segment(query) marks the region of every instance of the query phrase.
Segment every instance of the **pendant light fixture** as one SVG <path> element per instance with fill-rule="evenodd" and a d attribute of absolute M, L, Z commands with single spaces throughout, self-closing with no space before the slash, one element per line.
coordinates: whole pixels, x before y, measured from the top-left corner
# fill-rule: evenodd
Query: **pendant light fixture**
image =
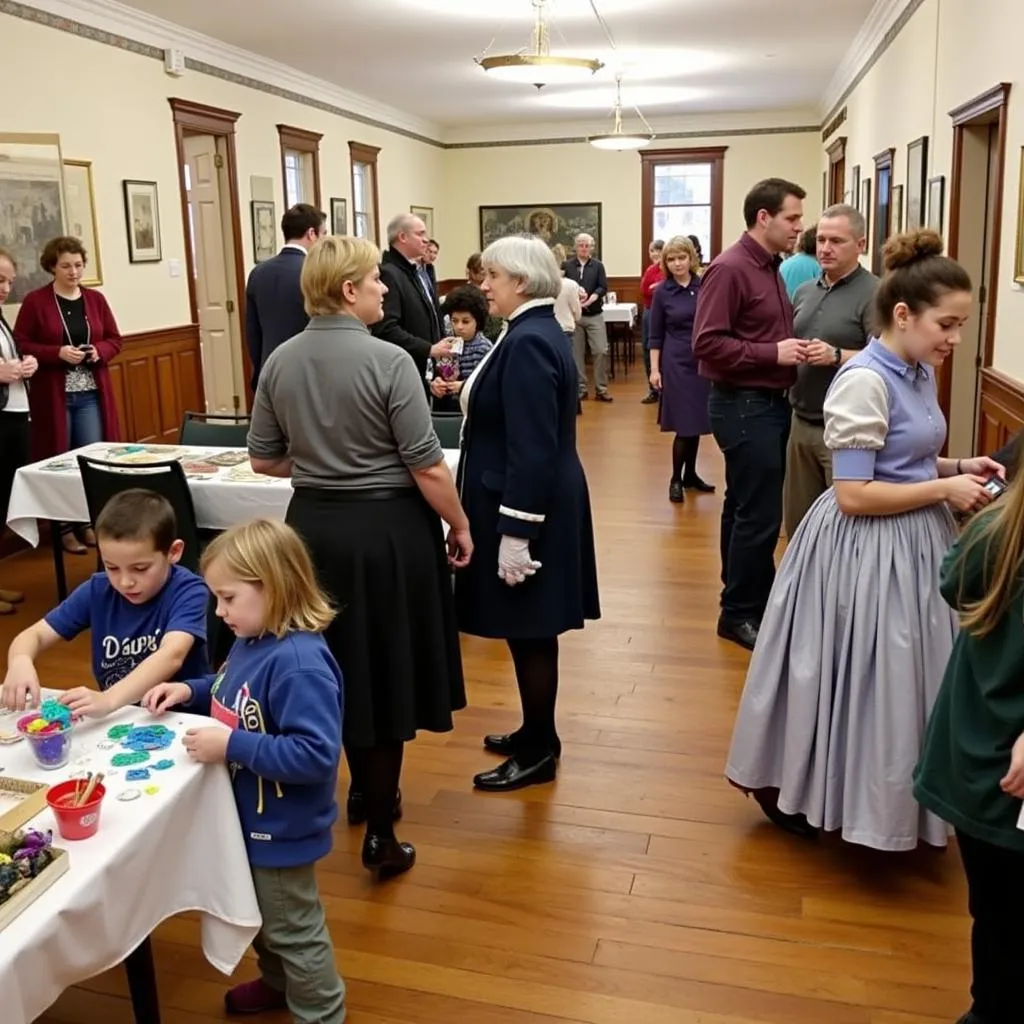
<path fill-rule="evenodd" d="M 621 73 L 616 75 L 616 98 L 613 112 L 614 122 L 612 133 L 594 136 L 587 139 L 593 147 L 605 150 L 638 150 L 647 146 L 656 138 L 655 133 L 638 108 L 633 108 L 646 132 L 626 132 L 623 128 L 622 120 L 621 81 L 622 77 Z"/>
<path fill-rule="evenodd" d="M 545 11 L 548 0 L 531 0 L 536 13 L 529 51 L 474 58 L 475 62 L 487 72 L 489 77 L 501 80 L 535 85 L 539 88 L 548 84 L 571 84 L 590 77 L 604 66 L 600 60 L 565 56 L 553 56 L 550 52 L 550 37 Z"/>

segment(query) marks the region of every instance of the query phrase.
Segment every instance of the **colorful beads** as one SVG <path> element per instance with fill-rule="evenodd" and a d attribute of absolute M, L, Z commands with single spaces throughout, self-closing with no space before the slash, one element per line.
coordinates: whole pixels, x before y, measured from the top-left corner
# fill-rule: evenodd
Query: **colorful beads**
<path fill-rule="evenodd" d="M 128 767 L 148 761 L 150 757 L 149 753 L 145 751 L 135 751 L 131 752 L 125 752 L 114 755 L 111 760 L 112 766 L 117 768 L 124 767 Z"/>

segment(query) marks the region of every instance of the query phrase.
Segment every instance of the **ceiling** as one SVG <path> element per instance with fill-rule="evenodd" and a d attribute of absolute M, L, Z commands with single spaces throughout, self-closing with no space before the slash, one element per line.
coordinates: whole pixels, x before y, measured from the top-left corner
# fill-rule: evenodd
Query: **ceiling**
<path fill-rule="evenodd" d="M 816 109 L 833 75 L 875 3 L 869 0 L 594 0 L 616 43 L 614 51 L 592 12 L 590 0 L 549 0 L 552 52 L 599 57 L 607 66 L 583 86 L 535 88 L 493 81 L 471 61 L 474 56 L 518 51 L 528 45 L 533 14 L 530 0 L 292 0 L 282 5 L 239 0 L 121 0 L 130 7 L 292 67 L 345 89 L 443 126 L 594 120 L 611 111 L 616 68 L 623 70 L 623 106 L 638 104 L 651 123 L 692 113 Z"/>

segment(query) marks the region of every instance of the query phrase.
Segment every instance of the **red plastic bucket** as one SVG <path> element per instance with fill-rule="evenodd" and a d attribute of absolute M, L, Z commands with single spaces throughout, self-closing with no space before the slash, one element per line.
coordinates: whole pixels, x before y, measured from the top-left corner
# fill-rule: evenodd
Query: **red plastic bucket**
<path fill-rule="evenodd" d="M 96 834 L 99 824 L 101 804 L 106 791 L 102 783 L 97 783 L 87 803 L 79 806 L 71 806 L 77 789 L 81 792 L 87 783 L 83 779 L 66 781 L 52 787 L 48 790 L 46 799 L 55 816 L 60 836 L 69 840 L 79 840 L 88 838 Z"/>

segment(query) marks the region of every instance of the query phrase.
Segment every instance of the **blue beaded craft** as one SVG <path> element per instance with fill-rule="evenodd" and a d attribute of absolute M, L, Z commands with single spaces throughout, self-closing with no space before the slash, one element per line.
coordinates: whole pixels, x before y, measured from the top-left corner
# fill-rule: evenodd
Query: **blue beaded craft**
<path fill-rule="evenodd" d="M 143 768 L 141 769 L 132 769 L 126 772 L 126 781 L 132 782 L 148 780 L 150 777 L 149 769 Z"/>
<path fill-rule="evenodd" d="M 175 765 L 175 761 L 171 759 L 162 759 L 162 760 L 155 762 L 151 767 L 156 770 L 165 770 L 173 768 Z"/>
<path fill-rule="evenodd" d="M 175 735 L 174 731 L 162 725 L 153 725 L 151 726 L 135 726 L 120 739 L 122 747 L 134 751 L 150 751 L 167 749 L 172 743 Z"/>

